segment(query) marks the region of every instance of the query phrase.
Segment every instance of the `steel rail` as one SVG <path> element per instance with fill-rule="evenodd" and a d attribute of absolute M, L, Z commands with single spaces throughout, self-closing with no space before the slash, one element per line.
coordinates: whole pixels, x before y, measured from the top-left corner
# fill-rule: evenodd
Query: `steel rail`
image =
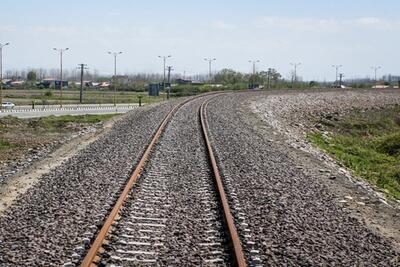
<path fill-rule="evenodd" d="M 81 267 L 98 266 L 100 259 L 99 253 L 103 244 L 104 244 L 107 236 L 111 229 L 113 224 L 120 213 L 122 208 L 129 196 L 130 191 L 137 181 L 150 158 L 151 154 L 159 140 L 167 125 L 175 113 L 183 106 L 189 102 L 206 95 L 202 95 L 188 99 L 177 105 L 166 115 L 153 137 L 128 181 L 114 206 L 92 244 L 80 265 Z M 240 241 L 229 206 L 228 202 L 219 171 L 208 135 L 208 124 L 206 119 L 205 108 L 208 102 L 204 101 L 199 109 L 202 131 L 207 148 L 209 157 L 217 187 L 217 192 L 222 205 L 224 214 L 223 218 L 227 226 L 229 236 L 228 238 L 234 251 L 234 256 L 233 260 L 236 266 L 242 267 L 246 267 L 247 265 L 241 245 Z M 217 92 L 206 94 L 207 95 L 218 94 Z"/>
<path fill-rule="evenodd" d="M 233 247 L 234 257 L 234 262 L 236 266 L 242 267 L 246 267 L 247 265 L 242 246 L 234 221 L 226 194 L 220 173 L 210 140 L 208 132 L 209 132 L 209 128 L 207 120 L 206 109 L 209 100 L 204 101 L 199 109 L 201 126 L 205 142 L 207 147 L 209 159 L 213 170 L 213 174 L 217 187 L 218 194 L 221 202 L 224 214 L 224 219 L 226 223 L 231 245 Z"/>
<path fill-rule="evenodd" d="M 119 214 L 124 204 L 129 197 L 129 193 L 137 181 L 146 164 L 150 157 L 150 155 L 156 144 L 159 140 L 169 121 L 177 110 L 181 108 L 185 104 L 197 98 L 198 97 L 194 97 L 183 102 L 177 105 L 166 115 L 145 151 L 131 176 L 113 208 L 101 229 L 97 235 L 95 240 L 92 244 L 89 250 L 81 263 L 81 267 L 97 266 L 98 257 L 98 253 L 101 247 L 115 220 Z"/>

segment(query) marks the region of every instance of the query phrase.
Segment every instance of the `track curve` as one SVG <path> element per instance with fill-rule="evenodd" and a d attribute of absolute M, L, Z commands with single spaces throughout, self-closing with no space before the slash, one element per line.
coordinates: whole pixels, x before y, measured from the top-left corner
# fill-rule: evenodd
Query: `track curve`
<path fill-rule="evenodd" d="M 208 100 L 212 98 L 208 95 L 195 97 L 175 106 L 165 117 L 138 164 L 107 219 L 82 262 L 81 266 L 92 266 L 105 265 L 101 260 L 102 255 L 106 255 L 114 260 L 128 260 L 128 266 L 133 261 L 137 264 L 156 264 L 158 250 L 167 250 L 161 238 L 154 236 L 154 227 L 168 228 L 167 221 L 171 221 L 168 214 L 160 215 L 164 210 L 169 208 L 168 198 L 163 198 L 171 192 L 171 185 L 175 186 L 172 191 L 184 189 L 181 194 L 191 194 L 189 198 L 199 200 L 192 204 L 195 208 L 199 203 L 208 210 L 207 219 L 201 218 L 195 219 L 196 214 L 192 212 L 193 218 L 186 218 L 190 220 L 199 220 L 206 226 L 199 226 L 199 232 L 191 234 L 202 236 L 201 231 L 208 233 L 206 237 L 192 238 L 206 241 L 196 241 L 201 248 L 205 252 L 196 256 L 200 258 L 205 265 L 220 266 L 247 266 L 242 247 L 236 229 L 213 152 L 212 145 L 208 136 L 208 126 L 205 108 Z M 124 255 L 128 254 L 130 258 L 112 257 L 104 252 L 104 247 L 109 248 L 116 245 L 106 240 L 113 226 L 118 224 L 121 219 L 123 227 L 132 226 L 129 233 L 124 235 L 124 240 L 114 236 L 108 239 L 115 240 L 121 244 L 134 246 L 133 250 L 124 251 L 116 248 L 110 249 Z M 184 165 L 186 158 L 179 156 L 180 150 L 195 150 L 197 158 L 193 161 L 196 169 L 195 180 L 181 181 L 184 176 L 190 177 L 190 172 L 194 168 L 180 169 L 174 174 L 168 168 L 181 158 Z M 131 206 L 135 207 L 140 204 L 150 206 L 150 210 L 154 211 L 150 217 L 144 212 L 133 215 L 123 210 L 129 210 Z M 139 232 L 133 228 L 138 226 L 147 228 L 138 231 L 145 231 L 151 235 L 152 242 L 147 242 L 150 236 L 142 236 L 138 238 L 146 238 L 146 242 L 137 242 L 137 235 L 134 241 L 126 241 L 126 238 L 132 238 Z M 176 151 L 172 150 L 165 154 L 163 148 L 166 144 L 175 146 Z M 143 191 L 136 194 L 130 191 L 137 185 L 138 179 L 143 180 L 137 190 Z M 154 248 L 154 245 L 163 247 L 155 251 L 140 250 L 144 246 Z M 183 137 L 182 149 L 175 140 L 177 136 Z M 132 200 L 134 204 L 126 204 L 129 198 L 136 198 L 129 195 L 137 195 L 136 200 Z M 190 117 L 189 113 L 184 115 L 184 109 L 195 114 L 197 119 Z M 159 181 L 164 177 L 172 176 L 176 180 Z M 191 121 L 189 126 L 178 129 L 182 124 Z M 184 211 L 188 204 L 186 199 L 182 203 Z M 150 257 L 136 256 L 139 252 Z M 177 204 L 172 201 L 172 205 L 179 206 L 179 199 Z M 161 209 L 153 205 L 164 205 Z M 205 160 L 198 160 L 200 154 Z M 150 162 L 154 156 L 156 163 Z M 147 177 L 141 178 L 143 171 Z M 189 134 L 180 133 L 183 131 L 188 131 Z M 158 186 L 153 193 L 153 186 Z M 195 258 L 192 263 L 197 262 Z M 196 187 L 197 182 L 201 183 Z M 199 138 L 195 139 L 196 134 Z M 175 159 L 172 163 L 171 158 Z"/>

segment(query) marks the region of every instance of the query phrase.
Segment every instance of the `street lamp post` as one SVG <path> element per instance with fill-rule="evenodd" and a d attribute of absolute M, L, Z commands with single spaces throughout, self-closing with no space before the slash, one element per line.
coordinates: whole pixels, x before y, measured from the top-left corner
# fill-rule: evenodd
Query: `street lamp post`
<path fill-rule="evenodd" d="M 338 72 L 340 67 L 341 69 L 342 65 L 332 65 L 332 67 L 334 67 L 336 71 L 335 74 L 335 84 L 337 84 L 338 80 Z"/>
<path fill-rule="evenodd" d="M 162 59 L 163 59 L 163 90 L 165 90 L 165 84 L 166 68 L 166 59 L 171 57 L 171 55 L 166 55 L 168 56 L 157 56 Z M 169 99 L 170 95 L 170 88 L 169 86 L 167 93 L 167 99 Z"/>
<path fill-rule="evenodd" d="M 3 62 L 2 53 L 3 47 L 9 45 L 8 41 L 7 43 L 3 44 L 0 43 L 0 109 L 2 109 L 3 105 L 3 73 Z"/>
<path fill-rule="evenodd" d="M 256 74 L 256 63 L 260 62 L 260 60 L 250 60 L 247 62 L 252 63 L 253 76 L 254 75 Z"/>
<path fill-rule="evenodd" d="M 373 66 L 370 68 L 374 70 L 374 79 L 376 85 L 377 82 L 377 70 L 382 68 L 380 67 L 382 66 Z"/>
<path fill-rule="evenodd" d="M 63 53 L 68 50 L 70 49 L 68 48 L 64 48 L 66 49 L 60 48 L 61 49 L 54 48 L 52 49 L 58 52 L 59 52 L 60 56 L 60 107 L 62 107 L 63 95 L 63 71 L 62 66 L 63 68 Z"/>
<path fill-rule="evenodd" d="M 112 55 L 114 58 L 114 75 L 112 80 L 113 86 L 113 103 L 115 107 L 116 105 L 116 81 L 117 65 L 117 56 L 120 54 L 122 54 L 122 52 L 110 52 L 109 50 L 108 54 Z"/>
<path fill-rule="evenodd" d="M 209 77 L 208 79 L 210 84 L 211 84 L 212 76 L 212 68 L 211 68 L 213 60 L 214 61 L 216 61 L 216 58 L 204 58 L 204 60 L 208 62 L 209 68 Z"/>
<path fill-rule="evenodd" d="M 297 68 L 300 64 L 301 65 L 300 61 L 299 63 L 290 63 L 290 65 L 294 66 L 294 76 L 292 80 L 292 87 L 293 89 L 294 85 L 297 81 Z"/>

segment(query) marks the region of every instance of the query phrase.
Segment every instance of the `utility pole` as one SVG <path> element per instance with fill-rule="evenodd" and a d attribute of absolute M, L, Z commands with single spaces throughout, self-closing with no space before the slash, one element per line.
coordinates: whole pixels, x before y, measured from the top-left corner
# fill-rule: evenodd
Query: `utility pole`
<path fill-rule="evenodd" d="M 216 61 L 216 58 L 204 58 L 204 60 L 208 62 L 209 66 L 209 76 L 208 81 L 209 79 L 209 84 L 211 84 L 212 78 L 212 68 L 211 68 L 213 60 L 214 61 Z"/>
<path fill-rule="evenodd" d="M 338 80 L 338 72 L 340 67 L 341 69 L 342 65 L 332 65 L 332 67 L 334 67 L 336 71 L 335 74 L 335 84 L 337 84 Z"/>
<path fill-rule="evenodd" d="M 256 73 L 256 63 L 260 62 L 260 60 L 250 60 L 247 62 L 252 63 L 252 67 L 253 75 L 257 74 Z"/>
<path fill-rule="evenodd" d="M 165 90 L 165 84 L 166 68 L 166 59 L 172 57 L 171 55 L 166 55 L 168 56 L 157 56 L 162 59 L 163 59 L 163 90 Z M 169 99 L 169 90 L 167 93 L 167 99 Z"/>
<path fill-rule="evenodd" d="M 292 80 L 292 87 L 293 89 L 294 85 L 297 81 L 297 68 L 300 64 L 301 65 L 300 61 L 299 63 L 290 63 L 290 65 L 294 66 L 294 76 Z"/>
<path fill-rule="evenodd" d="M 270 88 L 270 83 L 272 72 L 272 68 L 269 68 L 267 72 L 267 80 L 268 84 L 267 88 L 270 89 L 271 87 Z"/>
<path fill-rule="evenodd" d="M 374 79 L 376 85 L 377 82 L 377 70 L 382 68 L 380 67 L 382 66 L 373 66 L 370 68 L 374 70 Z"/>
<path fill-rule="evenodd" d="M 112 81 L 113 79 L 113 103 L 115 107 L 116 105 L 116 81 L 117 65 L 117 56 L 120 54 L 122 54 L 122 52 L 110 52 L 109 50 L 108 54 L 112 55 L 114 58 L 114 75 Z"/>
<path fill-rule="evenodd" d="M 60 56 L 60 107 L 62 107 L 63 95 L 63 68 L 62 70 L 63 64 L 63 53 L 68 50 L 69 50 L 69 48 L 61 49 L 63 48 L 57 49 L 58 48 L 54 48 L 52 49 L 58 52 L 59 52 Z"/>
<path fill-rule="evenodd" d="M 89 68 L 85 67 L 88 65 L 82 63 L 78 65 L 80 70 L 80 104 L 84 103 L 83 102 L 83 82 L 84 70 Z"/>
<path fill-rule="evenodd" d="M 168 83 L 168 88 L 167 95 L 167 99 L 169 99 L 170 95 L 170 87 L 171 89 L 170 82 L 170 76 L 171 70 L 173 70 L 172 66 L 167 66 L 168 72 L 168 81 L 167 79 Z"/>
<path fill-rule="evenodd" d="M 169 85 L 170 83 L 170 74 L 172 70 L 175 70 L 171 67 L 173 66 L 167 66 L 168 73 L 167 77 L 167 81 Z"/>
<path fill-rule="evenodd" d="M 344 76 L 343 72 L 342 74 L 341 72 L 339 75 L 339 85 L 341 88 L 342 84 L 342 79 Z"/>
<path fill-rule="evenodd" d="M 3 47 L 9 45 L 8 41 L 7 43 L 3 44 L 0 43 L 0 109 L 4 108 L 3 107 L 3 62 L 2 53 Z"/>

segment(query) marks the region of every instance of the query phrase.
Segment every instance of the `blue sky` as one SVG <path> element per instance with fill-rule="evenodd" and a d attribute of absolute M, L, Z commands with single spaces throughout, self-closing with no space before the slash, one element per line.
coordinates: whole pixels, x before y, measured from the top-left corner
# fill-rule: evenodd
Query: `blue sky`
<path fill-rule="evenodd" d="M 288 78 L 291 69 L 290 62 L 302 62 L 297 72 L 307 80 L 332 80 L 336 76 L 331 64 L 343 64 L 342 71 L 347 78 L 372 76 L 371 65 L 382 65 L 379 75 L 390 73 L 399 74 L 397 49 L 400 39 L 400 1 L 390 0 L 375 1 L 363 0 L 342 1 L 318 0 L 299 0 L 261 1 L 251 0 L 153 1 L 117 0 L 113 1 L 77 0 L 64 1 L 34 0 L 1 0 L 2 12 L 0 28 L 0 43 L 11 42 L 10 46 L 4 48 L 4 69 L 37 67 L 58 68 L 58 57 L 51 47 L 70 47 L 64 58 L 65 68 L 73 69 L 79 63 L 87 63 L 90 68 L 107 75 L 113 71 L 112 58 L 105 51 L 122 51 L 118 64 L 118 73 L 161 72 L 162 68 L 158 55 L 173 55 L 168 64 L 174 66 L 175 72 L 191 74 L 208 72 L 204 57 L 215 57 L 214 71 L 226 68 L 247 72 L 251 71 L 250 59 L 259 59 L 258 70 L 274 67 Z"/>

